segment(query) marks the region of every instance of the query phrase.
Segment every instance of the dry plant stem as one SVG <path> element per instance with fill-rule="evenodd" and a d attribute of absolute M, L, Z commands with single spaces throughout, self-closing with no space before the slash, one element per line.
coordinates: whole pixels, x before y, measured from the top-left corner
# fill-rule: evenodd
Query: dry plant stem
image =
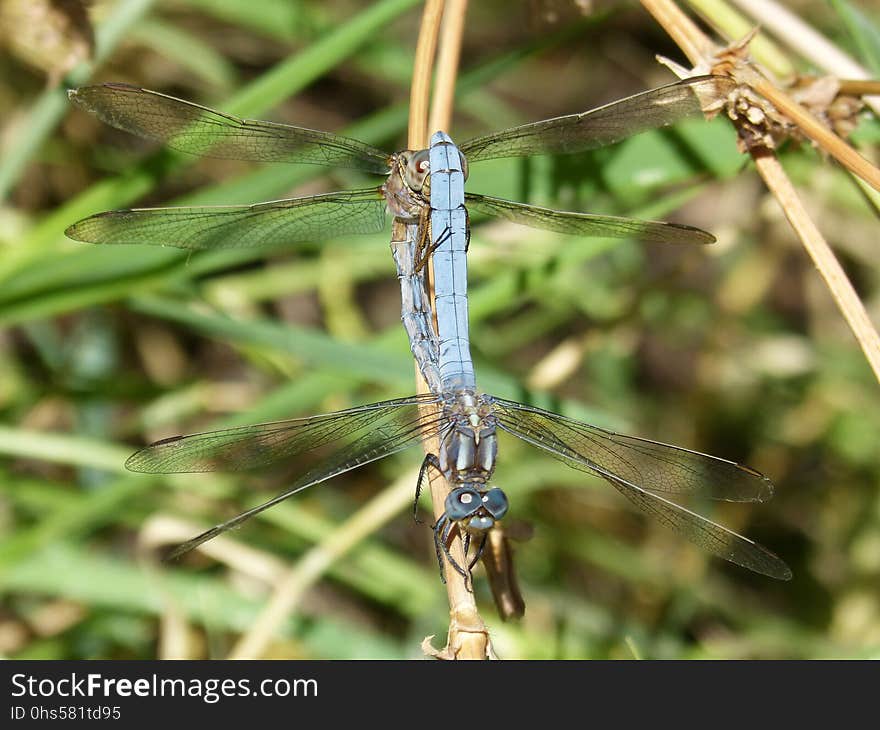
<path fill-rule="evenodd" d="M 451 127 L 455 90 L 455 80 L 457 75 L 468 0 L 447 0 L 444 14 L 439 48 L 436 65 L 434 92 L 431 104 L 428 131 L 429 135 L 437 131 L 448 131 Z"/>
<path fill-rule="evenodd" d="M 871 78 L 870 73 L 847 54 L 789 10 L 773 0 L 732 0 L 732 2 L 750 15 L 764 28 L 802 56 L 823 70 L 840 78 L 863 79 Z M 864 99 L 876 113 L 880 113 L 880 96 Z M 876 88 L 867 93 L 877 93 Z"/>
<path fill-rule="evenodd" d="M 410 106 L 408 126 L 408 148 L 416 150 L 427 147 L 428 135 L 427 122 L 433 66 L 444 7 L 444 0 L 427 0 L 424 7 L 414 59 L 413 74 L 410 96 Z"/>
<path fill-rule="evenodd" d="M 876 190 L 880 191 L 880 170 L 859 154 L 807 111 L 772 83 L 755 71 L 742 78 L 736 78 L 738 82 L 748 85 L 771 102 L 780 111 L 789 117 L 801 130 L 808 137 L 845 167 L 872 186 Z M 714 54 L 717 49 L 709 38 L 670 0 L 642 0 L 643 5 L 665 29 L 687 55 L 693 66 Z"/>
<path fill-rule="evenodd" d="M 185 616 L 174 605 L 166 605 L 161 615 L 159 629 L 159 636 L 158 659 L 163 660 L 172 660 L 192 659 L 189 650 L 189 631 Z"/>
<path fill-rule="evenodd" d="M 869 79 L 840 79 L 839 82 L 841 94 L 856 96 L 861 96 L 880 95 L 880 81 Z"/>
<path fill-rule="evenodd" d="M 863 305 L 827 243 L 813 223 L 778 161 L 772 153 L 766 150 L 761 153 L 751 152 L 759 172 L 778 201 L 819 271 L 863 351 L 876 377 L 880 382 L 880 336 L 868 317 Z M 641 0 L 643 5 L 678 43 L 678 38 L 686 35 L 685 44 L 679 43 L 694 66 L 715 54 L 717 50 L 708 38 L 669 0 Z M 760 86 L 754 86 L 752 78 L 740 80 L 750 84 L 759 93 L 766 95 L 771 84 L 759 76 Z M 690 55 L 696 48 L 708 48 L 706 55 Z M 773 89 L 770 100 L 775 104 L 779 99 L 778 90 Z M 777 108 L 786 113 L 790 112 L 784 99 Z"/>
<path fill-rule="evenodd" d="M 229 655 L 229 659 L 250 659 L 262 656 L 282 625 L 296 610 L 306 592 L 316 583 L 329 567 L 352 548 L 402 511 L 411 503 L 413 487 L 418 471 L 412 470 L 407 472 L 350 518 L 329 533 L 281 577 L 274 589 L 270 600 L 247 633 L 242 636 Z"/>
<path fill-rule="evenodd" d="M 671 37 L 688 58 L 692 65 L 713 52 L 714 48 L 713 44 L 688 16 L 676 5 L 668 0 L 641 0 L 642 4 Z"/>
<path fill-rule="evenodd" d="M 868 183 L 876 190 L 880 191 L 880 170 L 863 157 L 801 106 L 768 80 L 755 74 L 749 74 L 749 78 L 743 81 L 768 100 L 798 126 L 802 132 L 845 167 Z"/>
<path fill-rule="evenodd" d="M 450 624 L 446 647 L 435 655 L 450 659 L 485 659 L 491 651 L 486 628 L 478 612 L 474 597 L 464 577 L 452 568 L 448 561 L 444 561 L 443 568 L 450 608 Z M 444 3 L 428 0 L 423 14 L 416 54 L 410 99 L 409 144 L 410 149 L 424 149 L 428 143 L 428 104 L 434 57 Z M 435 520 L 443 514 L 445 499 L 450 490 L 446 480 L 431 469 L 429 482 Z M 456 535 L 449 546 L 450 552 L 459 565 L 467 565 L 461 539 Z M 455 68 L 452 73 L 444 73 L 442 78 L 444 85 L 453 87 L 451 92 L 447 87 L 437 93 L 451 98 L 454 94 Z M 439 441 L 436 437 L 423 440 L 425 453 L 439 453 Z M 416 366 L 417 389 L 419 393 L 429 392 L 427 386 Z M 447 28 L 457 29 L 459 36 L 463 29 L 463 23 L 448 21 Z M 446 34 L 443 39 L 444 46 L 451 42 L 460 47 L 460 38 L 452 39 Z M 435 311 L 433 286 L 429 288 L 429 295 L 432 311 Z M 440 119 L 435 113 L 434 118 L 445 127 L 449 121 Z M 447 57 L 451 52 L 443 49 L 440 56 Z M 463 14 L 465 6 L 456 9 Z M 427 55 L 424 48 L 432 51 Z"/>
<path fill-rule="evenodd" d="M 754 150 L 752 154 L 757 170 L 767 186 L 779 202 L 787 218 L 795 230 L 831 293 L 863 351 L 876 377 L 880 382 L 880 340 L 863 304 L 830 247 L 814 224 L 777 158 L 771 152 Z"/>
<path fill-rule="evenodd" d="M 711 27 L 728 41 L 738 40 L 753 30 L 759 21 L 753 22 L 723 0 L 687 0 L 689 6 L 702 16 Z M 782 49 L 764 33 L 757 33 L 750 45 L 750 53 L 754 59 L 770 70 L 778 78 L 789 78 L 795 75 L 796 70 Z"/>

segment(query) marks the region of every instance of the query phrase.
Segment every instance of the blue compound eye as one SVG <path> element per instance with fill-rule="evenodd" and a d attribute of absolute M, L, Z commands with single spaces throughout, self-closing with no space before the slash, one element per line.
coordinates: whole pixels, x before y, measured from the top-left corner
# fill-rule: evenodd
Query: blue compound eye
<path fill-rule="evenodd" d="M 485 508 L 496 520 L 500 520 L 507 512 L 509 508 L 508 499 L 501 489 L 497 488 L 491 489 L 482 496 L 482 503 Z"/>
<path fill-rule="evenodd" d="M 477 490 L 470 487 L 460 487 L 450 492 L 445 501 L 445 507 L 446 513 L 452 521 L 460 521 L 472 515 L 482 507 L 481 495 Z"/>

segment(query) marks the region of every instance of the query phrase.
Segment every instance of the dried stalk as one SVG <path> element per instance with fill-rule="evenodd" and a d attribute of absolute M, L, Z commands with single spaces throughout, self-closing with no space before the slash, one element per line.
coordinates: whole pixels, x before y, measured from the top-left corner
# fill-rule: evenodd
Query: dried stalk
<path fill-rule="evenodd" d="M 762 154 L 757 152 L 752 155 L 757 169 L 765 183 L 779 202 L 787 218 L 796 232 L 830 291 L 853 333 L 857 339 L 876 376 L 880 379 L 880 341 L 864 307 L 833 252 L 813 222 L 775 155 L 768 152 Z"/>
<path fill-rule="evenodd" d="M 455 85 L 458 69 L 468 0 L 448 0 L 443 17 L 439 50 L 437 55 L 433 97 L 431 103 L 428 131 L 430 135 L 439 130 L 449 131 L 451 124 L 454 105 Z"/>
<path fill-rule="evenodd" d="M 426 148 L 428 140 L 428 118 L 432 73 L 444 6 L 444 0 L 426 0 L 421 22 L 414 59 L 413 74 L 410 95 L 410 106 L 408 128 L 408 148 L 416 150 Z"/>
<path fill-rule="evenodd" d="M 776 198 L 817 268 L 864 353 L 876 377 L 880 382 L 880 338 L 862 303 L 828 244 L 812 221 L 778 160 L 772 152 L 764 148 L 749 149 L 762 178 Z M 748 85 L 766 98 L 801 127 L 805 134 L 851 169 L 861 170 L 865 164 L 870 167 L 864 178 L 876 188 L 880 183 L 880 173 L 853 150 L 854 158 L 844 151 L 852 149 L 823 127 L 821 133 L 815 128 L 822 125 L 786 95 L 747 65 L 747 71 L 736 75 L 737 81 Z M 641 0 L 643 5 L 679 45 L 694 66 L 705 65 L 707 60 L 717 55 L 721 49 L 703 34 L 671 0 Z M 835 138 L 828 149 L 828 134 Z"/>
<path fill-rule="evenodd" d="M 773 0 L 732 0 L 732 2 L 750 15 L 764 28 L 817 67 L 840 78 L 847 78 L 857 80 L 866 80 L 871 78 L 869 72 L 847 54 L 789 10 Z M 866 102 L 876 113 L 880 113 L 880 98 L 876 87 L 860 93 L 875 94 L 874 98 L 865 98 Z"/>
<path fill-rule="evenodd" d="M 689 6 L 699 13 L 715 31 L 729 42 L 743 37 L 753 29 L 756 24 L 723 0 L 687 0 Z M 796 69 L 782 48 L 778 47 L 764 32 L 758 34 L 750 45 L 751 56 L 764 67 L 769 69 L 777 78 L 790 78 L 796 75 Z"/>
<path fill-rule="evenodd" d="M 409 148 L 424 149 L 428 144 L 428 133 L 440 128 L 448 128 L 451 118 L 452 106 L 466 2 L 451 0 L 446 9 L 439 57 L 446 66 L 438 71 L 430 128 L 428 124 L 428 104 L 435 50 L 441 27 L 441 18 L 444 14 L 444 2 L 435 0 L 428 0 L 424 9 L 415 60 L 410 100 Z M 427 639 L 423 644 L 423 650 L 437 658 L 452 659 L 487 659 L 491 653 L 487 629 L 478 611 L 474 597 L 465 578 L 452 568 L 447 560 L 443 567 L 450 610 L 450 623 L 446 646 L 440 651 L 432 650 Z M 431 469 L 429 482 L 435 520 L 445 512 L 444 502 L 451 488 L 443 477 Z M 461 538 L 456 534 L 448 548 L 458 565 L 467 565 Z M 426 453 L 439 453 L 439 441 L 437 437 L 424 439 L 423 444 Z M 429 392 L 427 386 L 416 367 L 416 380 L 419 393 Z M 435 311 L 433 287 L 429 285 L 429 300 Z M 432 269 L 429 269 L 429 281 L 432 281 Z"/>

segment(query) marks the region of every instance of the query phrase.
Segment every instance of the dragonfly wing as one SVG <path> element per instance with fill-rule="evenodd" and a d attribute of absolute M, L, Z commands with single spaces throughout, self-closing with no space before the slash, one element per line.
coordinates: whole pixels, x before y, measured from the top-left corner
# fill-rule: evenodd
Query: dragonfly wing
<path fill-rule="evenodd" d="M 663 86 L 584 112 L 536 122 L 481 136 L 463 143 L 458 147 L 469 162 L 496 158 L 524 156 L 539 154 L 575 153 L 608 145 L 645 131 L 670 125 L 684 118 L 703 114 L 703 108 L 724 98 L 736 85 L 729 77 L 713 76 L 698 76 Z"/>
<path fill-rule="evenodd" d="M 96 214 L 71 225 L 64 233 L 72 239 L 89 243 L 167 245 L 191 250 L 280 246 L 299 242 L 320 240 L 342 235 L 376 233 L 384 229 L 386 203 L 378 188 L 334 193 L 269 202 L 248 206 L 226 206 L 147 208 L 112 211 Z"/>
<path fill-rule="evenodd" d="M 290 162 L 351 167 L 378 174 L 387 174 L 390 166 L 389 155 L 374 147 L 356 140 L 326 132 L 264 121 L 243 119 L 167 95 L 121 83 L 112 83 L 75 89 L 68 92 L 71 101 L 109 125 L 144 138 L 160 141 L 175 149 L 192 154 L 228 159 L 281 162 Z"/>
<path fill-rule="evenodd" d="M 524 225 L 573 235 L 619 238 L 634 238 L 649 242 L 684 244 L 711 244 L 717 239 L 711 234 L 698 228 L 681 224 L 640 220 L 622 217 L 561 211 L 509 201 L 489 196 L 468 193 L 465 197 L 468 209 L 487 215 L 499 217 Z"/>
<path fill-rule="evenodd" d="M 431 417 L 420 412 L 420 407 L 435 400 L 434 396 L 426 395 L 386 401 L 321 415 L 162 439 L 134 453 L 124 464 L 129 470 L 142 473 L 190 473 L 220 471 L 240 471 L 260 469 L 299 454 L 339 442 L 338 450 L 355 442 L 370 445 L 371 450 L 387 455 L 403 447 L 432 425 Z"/>
<path fill-rule="evenodd" d="M 550 451 L 556 451 L 582 462 L 587 469 L 603 476 L 610 474 L 650 492 L 699 496 L 720 500 L 740 502 L 765 502 L 773 496 L 772 484 L 766 476 L 748 467 L 723 459 L 672 445 L 613 432 L 538 408 L 493 397 L 495 411 L 505 429 Z"/>
<path fill-rule="evenodd" d="M 779 557 L 756 543 L 655 493 L 699 493 L 716 498 L 740 501 L 762 501 L 772 494 L 769 481 L 759 473 L 728 461 L 667 445 L 617 434 L 518 403 L 496 399 L 495 410 L 500 428 L 544 450 L 573 468 L 603 477 L 637 507 L 695 544 L 713 554 L 759 573 L 783 580 L 791 579 L 791 571 Z"/>
<path fill-rule="evenodd" d="M 138 451 L 127 460 L 126 467 L 133 471 L 152 473 L 195 472 L 221 470 L 236 471 L 263 467 L 304 452 L 331 446 L 331 451 L 319 464 L 279 495 L 216 526 L 174 549 L 168 558 L 177 557 L 300 491 L 340 474 L 402 450 L 421 438 L 423 434 L 438 430 L 441 425 L 440 417 L 423 408 L 434 400 L 433 396 L 416 396 L 359 407 L 325 415 L 165 439 Z"/>
<path fill-rule="evenodd" d="M 672 530 L 708 552 L 742 567 L 779 580 L 791 580 L 792 572 L 781 558 L 757 543 L 673 502 L 646 491 L 635 485 L 610 475 L 603 475 L 616 489 L 638 508 Z"/>

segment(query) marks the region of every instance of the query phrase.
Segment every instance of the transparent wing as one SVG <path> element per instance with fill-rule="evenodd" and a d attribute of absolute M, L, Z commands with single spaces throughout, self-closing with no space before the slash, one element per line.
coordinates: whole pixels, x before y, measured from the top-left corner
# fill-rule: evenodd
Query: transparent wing
<path fill-rule="evenodd" d="M 177 557 L 300 491 L 340 474 L 404 449 L 420 439 L 423 434 L 439 431 L 443 423 L 439 415 L 424 407 L 437 399 L 428 395 L 382 402 L 325 415 L 171 438 L 159 441 L 137 452 L 127 460 L 126 467 L 132 471 L 151 473 L 197 472 L 219 470 L 238 471 L 263 467 L 315 449 L 330 447 L 330 452 L 320 463 L 283 492 L 264 503 L 214 527 L 173 550 L 169 558 Z"/>
<path fill-rule="evenodd" d="M 517 429 L 517 435 L 547 444 L 546 448 L 575 453 L 588 467 L 615 475 L 648 491 L 666 494 L 697 495 L 713 499 L 738 502 L 751 501 L 762 502 L 772 498 L 773 491 L 771 481 L 759 472 L 731 461 L 675 446 L 636 437 L 619 434 L 538 408 L 511 401 L 492 397 L 495 409 L 504 426 Z"/>
<path fill-rule="evenodd" d="M 525 156 L 539 154 L 574 153 L 605 146 L 650 129 L 667 126 L 687 117 L 701 115 L 704 107 L 724 97 L 736 85 L 730 78 L 717 76 L 698 76 L 660 87 L 584 112 L 536 122 L 481 136 L 458 145 L 469 162 L 495 158 Z"/>
<path fill-rule="evenodd" d="M 384 229 L 386 204 L 380 190 L 372 189 L 341 192 L 241 206 L 180 207 L 130 209 L 99 213 L 71 225 L 65 232 L 68 237 L 79 241 L 103 244 L 134 244 L 165 245 L 194 250 L 203 249 L 269 247 L 324 239 L 339 235 L 376 233 Z"/>
<path fill-rule="evenodd" d="M 389 155 L 365 143 L 323 131 L 264 121 L 242 119 L 164 94 L 121 83 L 111 83 L 74 89 L 68 92 L 70 100 L 110 125 L 141 137 L 160 141 L 175 149 L 192 154 L 228 159 L 306 163 L 350 167 L 378 174 L 387 174 L 390 166 Z"/>
<path fill-rule="evenodd" d="M 710 244 L 716 240 L 713 235 L 701 229 L 681 224 L 640 220 L 621 217 L 561 211 L 518 203 L 488 196 L 467 193 L 465 197 L 468 208 L 486 215 L 500 217 L 523 225 L 575 235 L 620 238 L 634 238 L 648 242 L 686 244 Z"/>
<path fill-rule="evenodd" d="M 659 494 L 700 494 L 711 498 L 733 501 L 764 501 L 772 495 L 772 488 L 768 479 L 756 471 L 729 461 L 668 445 L 613 433 L 539 409 L 496 398 L 495 410 L 500 428 L 542 449 L 576 469 L 602 476 L 637 507 L 677 533 L 713 554 L 759 573 L 783 580 L 791 579 L 791 571 L 780 558 L 756 543 L 668 500 Z"/>

